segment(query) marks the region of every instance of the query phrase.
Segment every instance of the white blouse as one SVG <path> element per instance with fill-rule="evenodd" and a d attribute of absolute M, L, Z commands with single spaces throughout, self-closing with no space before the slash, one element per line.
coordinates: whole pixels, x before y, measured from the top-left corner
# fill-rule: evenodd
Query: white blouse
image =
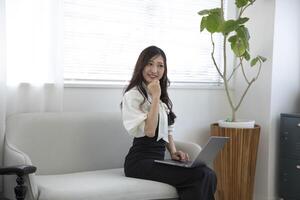
<path fill-rule="evenodd" d="M 145 129 L 145 122 L 147 115 L 150 110 L 151 102 L 151 97 L 148 93 L 148 97 L 142 105 L 141 104 L 144 100 L 143 95 L 138 91 L 137 87 L 135 87 L 125 93 L 123 97 L 122 104 L 122 113 L 123 123 L 125 128 L 129 134 L 135 137 L 145 137 L 144 127 Z M 174 125 L 168 126 L 168 119 L 167 115 L 169 112 L 167 105 L 160 100 L 159 105 L 159 121 L 158 134 L 157 141 L 162 139 L 168 142 L 168 135 L 172 134 L 174 129 Z"/>

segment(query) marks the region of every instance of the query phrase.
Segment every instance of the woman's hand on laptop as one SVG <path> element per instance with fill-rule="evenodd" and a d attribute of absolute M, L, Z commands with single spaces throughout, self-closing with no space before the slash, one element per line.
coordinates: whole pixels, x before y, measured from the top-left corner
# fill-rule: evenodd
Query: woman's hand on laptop
<path fill-rule="evenodd" d="M 171 158 L 174 160 L 181 161 L 189 161 L 189 155 L 186 153 L 182 151 L 177 151 L 171 154 Z"/>

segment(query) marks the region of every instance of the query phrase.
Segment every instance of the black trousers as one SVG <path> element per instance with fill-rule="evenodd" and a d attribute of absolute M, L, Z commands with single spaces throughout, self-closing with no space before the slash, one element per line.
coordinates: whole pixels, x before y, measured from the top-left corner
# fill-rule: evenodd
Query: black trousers
<path fill-rule="evenodd" d="M 131 164 L 127 169 L 125 166 L 125 175 L 129 177 L 141 178 L 165 183 L 172 185 L 177 189 L 179 196 L 181 200 L 214 200 L 214 194 L 216 190 L 217 179 L 216 178 L 215 172 L 205 165 L 193 168 L 186 168 L 156 163 L 154 163 L 152 159 L 144 159 Z"/>

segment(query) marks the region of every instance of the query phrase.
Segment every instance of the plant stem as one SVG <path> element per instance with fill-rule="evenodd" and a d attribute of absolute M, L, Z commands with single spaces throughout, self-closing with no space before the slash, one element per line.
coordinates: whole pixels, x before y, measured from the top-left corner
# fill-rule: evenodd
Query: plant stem
<path fill-rule="evenodd" d="M 257 75 L 255 79 L 258 79 L 259 74 L 260 75 L 262 63 L 259 59 L 260 66 L 259 64 L 259 69 Z"/>
<path fill-rule="evenodd" d="M 257 0 L 253 0 L 253 1 L 245 6 L 246 7 L 241 8 L 241 10 L 238 18 L 240 18 L 245 10 Z"/>
<path fill-rule="evenodd" d="M 224 82 L 224 85 L 227 97 L 232 111 L 232 116 L 231 120 L 234 121 L 235 121 L 235 113 L 236 111 L 230 95 L 228 83 L 227 76 L 227 61 L 226 48 L 226 44 L 227 36 L 225 35 L 223 35 L 223 57 L 224 65 L 223 72 L 223 76 L 221 76 Z M 224 18 L 224 0 L 221 0 L 221 16 L 223 20 Z M 219 69 L 218 72 L 220 73 Z M 231 79 L 231 76 L 230 77 Z"/>
<path fill-rule="evenodd" d="M 259 69 L 256 76 L 250 81 L 246 75 L 243 63 L 243 58 L 239 56 L 239 64 L 232 70 L 230 75 L 228 79 L 227 78 L 227 61 L 226 48 L 227 36 L 229 35 L 223 34 L 223 72 L 220 70 L 216 62 L 214 55 L 215 48 L 215 44 L 213 39 L 213 35 L 211 33 L 211 40 L 213 47 L 213 51 L 212 49 L 211 55 L 213 62 L 220 76 L 224 82 L 224 86 L 227 97 L 228 100 L 231 108 L 232 113 L 231 114 L 231 121 L 236 121 L 236 113 L 240 106 L 246 95 L 246 94 L 251 86 L 257 79 L 260 73 L 261 69 L 262 62 L 260 58 L 259 62 Z M 229 89 L 229 82 L 239 67 L 241 67 L 242 73 L 245 80 L 247 84 L 248 84 L 241 97 L 239 100 L 237 105 L 234 103 L 231 95 Z M 245 10 L 257 0 L 253 0 L 249 2 L 251 3 L 246 4 L 245 6 L 240 8 L 238 15 L 238 19 L 241 18 Z M 220 0 L 221 2 L 221 12 L 220 14 L 222 19 L 225 20 L 224 17 L 224 0 Z"/>
<path fill-rule="evenodd" d="M 233 76 L 236 71 L 241 65 L 241 63 L 239 63 L 233 70 L 231 74 L 227 80 L 229 83 L 230 80 Z"/>
<path fill-rule="evenodd" d="M 235 121 L 235 114 L 236 110 L 234 106 L 229 92 L 229 88 L 228 85 L 227 80 L 224 80 L 224 85 L 227 97 L 228 98 L 232 113 L 231 120 L 231 121 Z"/>
<path fill-rule="evenodd" d="M 224 85 L 227 97 L 232 111 L 232 115 L 231 120 L 234 121 L 235 121 L 235 115 L 236 109 L 235 111 L 234 105 L 231 98 L 230 94 L 229 89 L 227 78 L 227 62 L 226 47 L 226 43 L 227 37 L 225 34 L 223 37 L 223 56 L 224 66 L 223 77 Z"/>
<path fill-rule="evenodd" d="M 239 103 L 238 104 L 235 109 L 237 110 L 240 106 L 246 94 L 250 87 L 254 82 L 256 80 L 254 77 L 249 83 L 241 98 L 240 99 Z"/>
<path fill-rule="evenodd" d="M 224 18 L 224 0 L 221 0 L 221 16 L 223 20 Z"/>
<path fill-rule="evenodd" d="M 213 48 L 211 54 L 212 59 L 215 67 L 216 67 L 216 69 L 223 80 L 224 78 L 215 60 L 214 56 L 215 44 L 213 39 L 213 35 L 211 33 L 211 40 Z"/>
<path fill-rule="evenodd" d="M 261 70 L 262 63 L 263 62 L 259 61 L 260 65 L 259 64 L 259 69 L 255 78 L 254 78 L 249 82 L 247 78 L 246 77 L 243 67 L 242 65 L 242 67 L 244 76 L 248 84 L 248 85 L 241 98 L 238 104 L 235 109 L 236 109 L 237 111 L 240 106 L 247 92 L 251 86 L 258 78 L 260 74 Z"/>
<path fill-rule="evenodd" d="M 240 58 L 240 62 L 242 71 L 242 73 L 247 83 L 250 84 L 250 83 L 245 73 L 243 64 L 243 60 L 244 59 Z"/>

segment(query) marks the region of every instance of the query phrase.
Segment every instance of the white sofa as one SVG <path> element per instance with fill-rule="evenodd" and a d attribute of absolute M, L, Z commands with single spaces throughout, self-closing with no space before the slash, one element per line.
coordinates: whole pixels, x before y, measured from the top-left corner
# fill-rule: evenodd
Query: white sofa
<path fill-rule="evenodd" d="M 26 113 L 10 116 L 7 120 L 4 150 L 4 166 L 21 165 L 25 164 L 37 166 L 37 170 L 35 174 L 31 174 L 25 177 L 25 183 L 28 188 L 26 199 L 35 200 L 120 200 L 174 199 L 178 198 L 176 190 L 173 186 L 163 183 L 139 179 L 125 177 L 123 171 L 123 166 L 124 158 L 127 153 L 132 141 L 124 129 L 121 122 L 120 113 Z M 202 149 L 199 146 L 193 143 L 175 141 L 178 148 L 188 152 L 192 158 Z M 15 177 L 11 175 L 4 177 L 4 186 L 5 196 L 14 199 L 13 188 L 15 184 Z"/>

